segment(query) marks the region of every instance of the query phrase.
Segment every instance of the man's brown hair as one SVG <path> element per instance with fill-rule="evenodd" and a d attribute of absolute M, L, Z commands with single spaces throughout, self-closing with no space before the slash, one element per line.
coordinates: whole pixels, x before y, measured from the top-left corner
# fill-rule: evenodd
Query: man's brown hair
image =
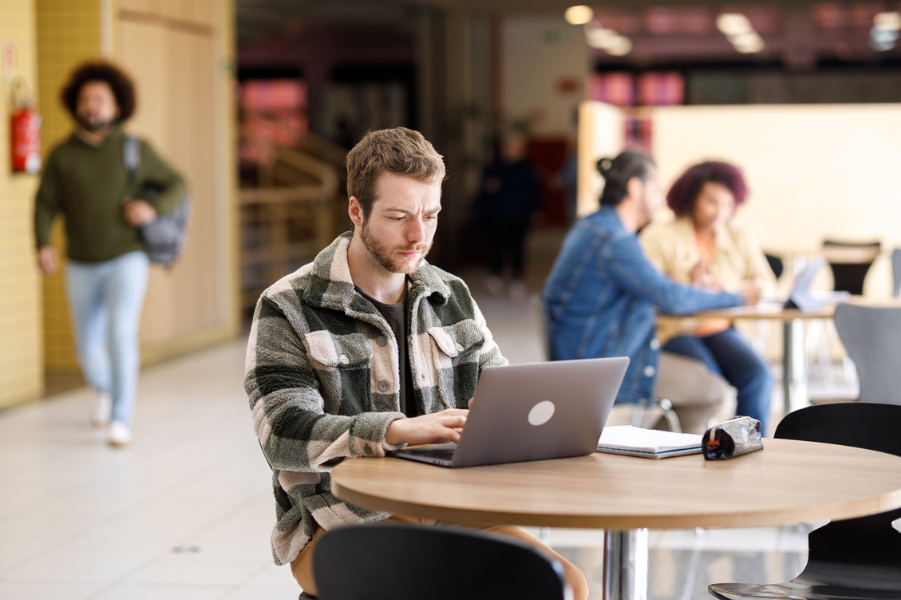
<path fill-rule="evenodd" d="M 403 127 L 398 127 L 370 132 L 347 154 L 347 187 L 349 196 L 356 196 L 361 206 L 364 217 L 368 217 L 375 200 L 378 177 L 384 173 L 391 173 L 412 178 L 423 183 L 437 183 L 444 180 L 446 173 L 442 157 L 420 133 Z"/>
<path fill-rule="evenodd" d="M 89 82 L 100 81 L 106 82 L 110 87 L 114 95 L 119 112 L 116 122 L 121 123 L 127 121 L 134 113 L 136 106 L 136 95 L 133 81 L 122 69 L 109 62 L 101 60 L 86 61 L 74 69 L 68 81 L 62 90 L 60 96 L 63 104 L 74 119 L 76 115 L 79 95 L 83 86 Z"/>

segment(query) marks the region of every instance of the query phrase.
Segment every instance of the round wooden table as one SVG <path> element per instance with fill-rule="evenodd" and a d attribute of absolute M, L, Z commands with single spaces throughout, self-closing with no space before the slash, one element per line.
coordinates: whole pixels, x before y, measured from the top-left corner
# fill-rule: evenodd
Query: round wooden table
<path fill-rule="evenodd" d="M 585 457 L 455 469 L 448 469 L 400 459 L 350 459 L 332 470 L 331 489 L 336 496 L 352 504 L 405 515 L 473 523 L 605 529 L 605 598 L 644 599 L 647 591 L 647 529 L 682 529 L 698 527 L 740 527 L 780 525 L 825 519 L 844 519 L 901 508 L 901 457 L 849 447 L 767 438 L 764 450 L 728 461 L 705 461 L 699 454 L 658 460 L 597 453 Z"/>

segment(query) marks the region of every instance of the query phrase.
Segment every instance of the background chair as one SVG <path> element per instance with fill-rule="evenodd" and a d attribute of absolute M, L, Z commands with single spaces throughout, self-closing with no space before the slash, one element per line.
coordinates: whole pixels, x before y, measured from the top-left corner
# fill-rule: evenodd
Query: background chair
<path fill-rule="evenodd" d="M 823 243 L 823 251 L 833 275 L 834 290 L 847 292 L 853 295 L 862 295 L 867 273 L 881 251 L 880 241 L 852 242 L 826 239 Z M 832 324 L 825 320 L 811 320 L 808 324 L 806 343 L 806 354 L 811 357 L 816 355 L 822 378 L 827 387 L 826 398 L 821 398 L 817 401 L 834 401 L 829 399 L 836 387 L 837 382 L 833 372 L 833 341 L 836 335 Z M 853 385 L 854 368 L 849 360 L 843 360 L 843 383 Z"/>
<path fill-rule="evenodd" d="M 425 527 L 395 524 L 367 524 L 341 527 L 322 537 L 315 550 L 313 561 L 314 574 L 321 600 L 421 600 L 425 598 L 432 600 L 492 600 L 521 599 L 562 600 L 572 596 L 559 562 L 535 548 L 517 540 L 499 535 L 456 527 Z"/>
<path fill-rule="evenodd" d="M 657 399 L 649 402 L 633 405 L 616 404 L 608 420 L 608 425 L 618 425 L 625 424 L 618 414 L 628 407 L 632 414 L 627 419 L 628 424 L 639 427 L 653 427 L 661 418 L 665 421 L 668 430 L 676 432 L 682 432 L 681 424 L 671 402 L 667 399 Z M 546 308 L 540 295 L 534 294 L 530 298 L 530 309 L 538 329 L 541 340 L 545 360 L 553 360 L 551 340 Z"/>
<path fill-rule="evenodd" d="M 901 508 L 875 515 L 832 522 L 810 533 L 808 564 L 800 575 L 787 583 L 768 585 L 727 583 L 709 585 L 709 593 L 720 600 L 758 599 L 813 600 L 884 600 L 901 597 L 901 534 L 892 527 L 892 521 L 901 518 Z M 777 427 L 774 437 L 853 446 L 901 456 L 901 406 L 858 402 L 812 406 L 788 414 Z"/>
<path fill-rule="evenodd" d="M 880 241 L 864 242 L 846 242 L 826 239 L 823 243 L 823 251 L 833 273 L 835 291 L 846 291 L 853 295 L 862 295 L 864 283 L 868 270 L 880 253 L 881 245 Z"/>
<path fill-rule="evenodd" d="M 771 254 L 765 253 L 765 257 L 774 275 L 777 280 L 781 277 L 784 271 L 784 263 L 783 259 L 778 256 Z"/>
<path fill-rule="evenodd" d="M 836 330 L 847 352 L 857 369 L 860 388 L 859 401 L 864 402 L 897 404 L 901 405 L 901 372 L 897 365 L 897 357 L 901 355 L 901 307 L 869 307 L 850 304 L 842 304 L 837 307 L 834 318 Z"/>
<path fill-rule="evenodd" d="M 897 297 L 901 296 L 901 248 L 897 248 L 893 250 L 892 257 L 893 288 L 893 296 Z"/>

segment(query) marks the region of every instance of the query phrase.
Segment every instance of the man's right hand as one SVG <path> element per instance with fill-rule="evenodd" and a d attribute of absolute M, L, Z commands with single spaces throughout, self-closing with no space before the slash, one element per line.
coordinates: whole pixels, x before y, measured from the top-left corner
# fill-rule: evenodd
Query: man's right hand
<path fill-rule="evenodd" d="M 755 305 L 759 302 L 761 295 L 761 291 L 759 287 L 755 286 L 750 287 L 746 288 L 741 292 L 745 299 L 745 305 L 751 306 Z"/>
<path fill-rule="evenodd" d="M 59 261 L 58 256 L 54 247 L 48 245 L 40 248 L 37 254 L 37 263 L 41 271 L 46 275 L 51 275 L 57 271 L 59 267 Z"/>
<path fill-rule="evenodd" d="M 404 443 L 411 445 L 434 443 L 458 442 L 469 411 L 465 409 L 446 409 L 439 412 L 411 418 L 397 419 L 390 424 L 386 432 L 385 440 L 388 444 L 397 445 Z"/>

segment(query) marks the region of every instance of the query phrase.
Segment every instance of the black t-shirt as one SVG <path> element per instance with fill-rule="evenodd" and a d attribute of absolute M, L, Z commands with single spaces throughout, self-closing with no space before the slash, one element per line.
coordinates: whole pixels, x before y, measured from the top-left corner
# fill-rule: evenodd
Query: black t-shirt
<path fill-rule="evenodd" d="M 398 359 L 401 385 L 399 395 L 400 410 L 409 417 L 415 417 L 419 415 L 414 389 L 411 369 L 409 364 L 406 331 L 406 304 L 407 298 L 406 291 L 400 303 L 394 304 L 386 304 L 378 301 L 356 287 L 356 291 L 373 304 L 386 320 L 391 328 L 398 343 L 399 354 Z"/>

